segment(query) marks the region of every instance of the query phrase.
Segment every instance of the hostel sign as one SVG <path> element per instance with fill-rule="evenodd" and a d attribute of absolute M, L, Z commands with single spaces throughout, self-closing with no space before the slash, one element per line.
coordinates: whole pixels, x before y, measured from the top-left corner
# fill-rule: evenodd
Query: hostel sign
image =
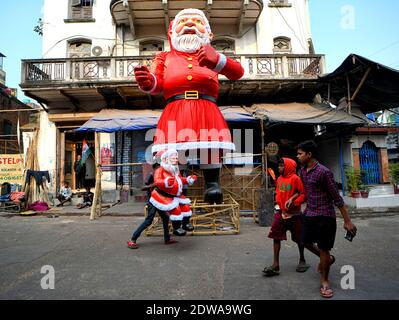
<path fill-rule="evenodd" d="M 23 154 L 0 154 L 0 184 L 5 183 L 3 182 L 22 184 L 23 166 Z"/>

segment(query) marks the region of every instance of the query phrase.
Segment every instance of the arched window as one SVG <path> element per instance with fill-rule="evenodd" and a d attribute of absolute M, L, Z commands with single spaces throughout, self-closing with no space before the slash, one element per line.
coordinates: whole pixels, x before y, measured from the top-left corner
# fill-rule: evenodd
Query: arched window
<path fill-rule="evenodd" d="M 211 44 L 217 51 L 223 53 L 234 54 L 235 52 L 235 44 L 234 40 L 233 40 L 225 38 L 221 39 L 217 39 L 212 41 Z"/>
<path fill-rule="evenodd" d="M 146 41 L 140 42 L 140 55 L 149 56 L 155 55 L 156 54 L 164 50 L 163 42 L 158 40 L 148 40 Z"/>
<path fill-rule="evenodd" d="M 91 61 L 74 61 L 72 64 L 72 74 L 74 78 L 78 79 L 89 78 L 93 79 L 98 77 L 99 73 L 99 68 L 98 63 Z M 75 39 L 68 42 L 67 55 L 70 58 L 76 58 L 91 57 L 91 48 L 92 44 L 90 40 L 84 39 Z"/>
<path fill-rule="evenodd" d="M 292 50 L 291 45 L 291 39 L 287 37 L 278 37 L 274 38 L 274 45 L 273 52 L 276 53 L 291 53 Z"/>
<path fill-rule="evenodd" d="M 76 39 L 68 42 L 67 55 L 69 58 L 90 57 L 91 55 L 91 48 L 92 44 L 90 40 L 84 39 Z"/>

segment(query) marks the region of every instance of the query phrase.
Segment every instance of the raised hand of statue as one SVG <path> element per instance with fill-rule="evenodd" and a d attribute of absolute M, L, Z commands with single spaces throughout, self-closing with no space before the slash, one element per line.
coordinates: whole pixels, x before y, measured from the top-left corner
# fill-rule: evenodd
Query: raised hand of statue
<path fill-rule="evenodd" d="M 193 181 L 194 184 L 197 180 L 197 176 L 196 175 L 192 175 L 188 177 L 191 178 Z"/>
<path fill-rule="evenodd" d="M 212 70 L 215 68 L 218 62 L 219 56 L 216 50 L 210 45 L 205 45 L 200 48 L 198 57 L 199 65 L 203 67 L 206 67 Z"/>
<path fill-rule="evenodd" d="M 149 91 L 153 86 L 155 81 L 149 70 L 144 64 L 143 66 L 136 66 L 134 69 L 134 74 L 139 87 L 143 90 L 145 91 Z"/>

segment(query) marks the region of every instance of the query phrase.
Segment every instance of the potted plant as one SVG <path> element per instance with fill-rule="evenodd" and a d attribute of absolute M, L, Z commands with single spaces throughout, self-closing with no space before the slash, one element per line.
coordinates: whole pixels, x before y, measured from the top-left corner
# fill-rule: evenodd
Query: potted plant
<path fill-rule="evenodd" d="M 360 170 L 349 166 L 345 168 L 345 175 L 347 184 L 347 188 L 353 198 L 360 198 L 361 196 L 360 190 L 361 180 L 361 175 Z"/>
<path fill-rule="evenodd" d="M 368 198 L 370 190 L 372 189 L 372 186 L 367 185 L 363 184 L 361 184 L 360 187 L 360 193 L 362 198 Z"/>
<path fill-rule="evenodd" d="M 366 178 L 367 172 L 364 170 L 360 170 L 360 183 L 359 187 L 362 199 L 363 198 L 368 198 L 370 190 L 373 188 L 372 186 L 367 184 L 367 180 Z"/>
<path fill-rule="evenodd" d="M 399 188 L 398 190 L 399 180 L 399 163 L 390 163 L 389 166 L 389 172 L 390 180 L 393 185 L 395 194 L 399 194 Z"/>

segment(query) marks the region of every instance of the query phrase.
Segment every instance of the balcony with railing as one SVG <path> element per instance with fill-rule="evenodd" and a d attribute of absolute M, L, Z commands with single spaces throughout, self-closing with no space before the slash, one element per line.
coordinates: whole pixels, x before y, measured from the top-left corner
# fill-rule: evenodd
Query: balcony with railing
<path fill-rule="evenodd" d="M 162 106 L 162 100 L 151 99 L 148 95 L 138 89 L 134 76 L 134 67 L 138 65 L 146 65 L 151 68 L 153 56 L 124 56 L 122 57 L 96 57 L 78 58 L 22 60 L 22 72 L 21 87 L 26 95 L 46 104 L 51 108 L 52 103 L 65 103 L 71 105 L 74 110 L 79 110 L 81 102 L 86 103 L 91 100 L 102 101 L 107 105 L 114 103 L 120 106 L 140 106 L 140 100 L 149 99 L 141 107 L 157 107 Z M 318 84 L 318 75 L 324 74 L 324 55 L 287 55 L 279 54 L 269 55 L 244 54 L 229 56 L 234 59 L 240 61 L 245 71 L 244 75 L 240 80 L 232 82 L 223 76 L 219 76 L 220 83 L 219 102 L 224 103 L 255 101 L 255 95 L 259 102 L 266 98 L 272 101 L 276 97 L 283 101 L 291 99 L 296 100 L 312 97 Z"/>
<path fill-rule="evenodd" d="M 105 82 L 119 82 L 130 81 L 134 79 L 134 67 L 138 65 L 146 65 L 150 68 L 153 56 L 131 56 L 127 57 L 100 57 L 53 59 L 22 60 L 22 87 L 28 87 L 32 85 L 36 86 L 51 86 L 66 83 Z M 241 62 L 245 70 L 243 80 L 292 79 L 315 79 L 324 72 L 324 55 L 252 55 L 237 55 L 229 56 Z M 219 76 L 221 80 L 226 79 L 222 76 Z"/>

